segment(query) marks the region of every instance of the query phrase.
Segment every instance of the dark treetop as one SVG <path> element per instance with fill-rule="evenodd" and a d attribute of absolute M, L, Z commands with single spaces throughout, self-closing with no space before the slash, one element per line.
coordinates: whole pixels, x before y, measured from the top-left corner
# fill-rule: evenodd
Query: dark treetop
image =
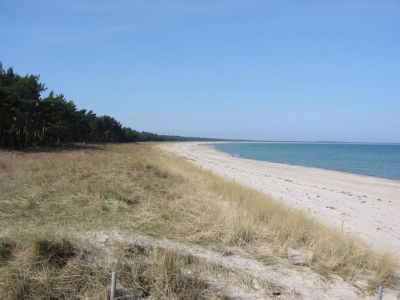
<path fill-rule="evenodd" d="M 21 76 L 15 73 L 12 68 L 5 70 L 0 61 L 0 147 L 21 148 L 27 147 L 50 146 L 71 143 L 96 143 L 154 141 L 206 140 L 210 139 L 162 135 L 146 132 L 140 132 L 128 127 L 124 127 L 114 118 L 106 115 L 98 117 L 92 110 L 78 109 L 73 101 L 68 100 L 61 94 L 56 95 L 52 90 L 45 99 L 41 95 L 46 89 L 44 84 L 39 81 L 39 76 L 35 75 Z"/>

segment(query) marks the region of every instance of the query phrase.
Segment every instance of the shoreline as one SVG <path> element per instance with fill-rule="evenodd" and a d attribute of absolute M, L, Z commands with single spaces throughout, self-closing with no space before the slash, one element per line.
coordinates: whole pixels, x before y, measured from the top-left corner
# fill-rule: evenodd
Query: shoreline
<path fill-rule="evenodd" d="M 232 143 L 230 142 L 216 142 L 202 141 L 200 142 L 188 141 L 178 142 L 165 142 L 170 144 L 181 143 L 195 143 L 202 146 L 208 147 L 208 149 L 213 150 L 221 154 L 221 155 L 225 155 L 231 158 L 235 159 L 239 159 L 249 161 L 265 163 L 272 165 L 276 165 L 278 167 L 289 167 L 302 168 L 310 170 L 315 170 L 315 171 L 319 170 L 324 172 L 328 172 L 339 176 L 343 176 L 352 175 L 360 177 L 364 177 L 368 180 L 374 180 L 376 179 L 384 181 L 389 181 L 387 183 L 400 184 L 400 179 L 396 179 L 378 176 L 356 173 L 324 168 L 320 167 L 314 167 L 310 166 L 298 165 L 286 163 L 280 163 L 258 159 L 252 158 L 248 158 L 240 156 L 236 156 L 230 153 L 212 147 L 213 144 Z M 299 143 L 297 142 L 233 142 L 236 143 Z M 319 142 L 308 142 L 311 143 L 321 143 Z M 168 150 L 168 146 L 167 148 L 164 150 Z"/>
<path fill-rule="evenodd" d="M 400 181 L 398 180 L 319 168 L 269 162 L 238 157 L 213 148 L 210 144 L 215 144 L 215 142 L 181 142 L 161 144 L 161 148 L 192 161 L 197 165 L 229 179 L 259 190 L 264 193 L 270 195 L 291 207 L 300 209 L 328 225 L 341 229 L 346 233 L 354 234 L 378 248 L 392 251 L 398 255 L 400 251 L 400 203 Z"/>
<path fill-rule="evenodd" d="M 244 160 L 249 160 L 254 161 L 265 162 L 271 164 L 286 166 L 303 167 L 303 168 L 314 169 L 322 170 L 330 172 L 335 172 L 341 174 L 348 174 L 366 177 L 370 177 L 380 179 L 386 180 L 393 181 L 400 183 L 400 179 L 385 177 L 376 175 L 364 174 L 352 172 L 341 170 L 330 169 L 326 168 L 313 166 L 299 165 L 287 163 L 281 163 L 253 158 L 248 158 L 240 156 L 241 155 L 236 156 L 230 153 L 212 147 L 213 144 L 217 144 L 232 143 L 230 142 L 198 142 L 207 146 L 216 151 L 234 158 L 240 158 Z M 292 144 L 296 143 L 323 144 L 345 144 L 347 143 L 339 142 L 335 143 L 333 142 L 329 143 L 319 142 L 232 142 L 235 143 L 274 143 L 285 144 L 283 143 Z M 350 142 L 346 144 L 372 144 L 370 143 L 350 143 Z M 391 145 L 388 143 L 384 144 L 384 143 L 381 144 L 377 143 L 375 144 L 382 145 Z M 392 144 L 395 145 L 397 144 Z"/>

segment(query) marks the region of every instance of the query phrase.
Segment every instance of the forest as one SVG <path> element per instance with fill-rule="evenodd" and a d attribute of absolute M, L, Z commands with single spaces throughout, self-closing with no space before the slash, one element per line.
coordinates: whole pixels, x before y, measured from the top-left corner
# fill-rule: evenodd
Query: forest
<path fill-rule="evenodd" d="M 116 119 L 107 115 L 98 116 L 92 110 L 78 109 L 74 102 L 66 99 L 63 94 L 56 94 L 51 90 L 46 97 L 42 97 L 42 93 L 46 90 L 46 86 L 40 82 L 38 75 L 18 75 L 12 68 L 4 69 L 0 61 L 0 148 L 19 148 L 63 145 L 77 143 L 108 143 L 154 141 L 206 140 L 210 139 L 163 135 L 147 132 L 140 132 L 129 127 L 125 127 Z"/>

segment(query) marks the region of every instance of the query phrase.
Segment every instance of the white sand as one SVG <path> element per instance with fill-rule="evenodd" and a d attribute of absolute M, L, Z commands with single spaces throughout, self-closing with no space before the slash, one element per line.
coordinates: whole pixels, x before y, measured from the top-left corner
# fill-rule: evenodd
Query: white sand
<path fill-rule="evenodd" d="M 341 228 L 344 221 L 344 232 L 354 234 L 362 238 L 376 247 L 388 250 L 400 255 L 400 181 L 372 177 L 327 170 L 251 160 L 240 158 L 215 150 L 204 142 L 181 142 L 163 144 L 162 148 L 177 154 L 192 161 L 196 164 L 213 172 L 264 192 L 291 206 L 302 209 L 314 217 L 328 224 Z"/>

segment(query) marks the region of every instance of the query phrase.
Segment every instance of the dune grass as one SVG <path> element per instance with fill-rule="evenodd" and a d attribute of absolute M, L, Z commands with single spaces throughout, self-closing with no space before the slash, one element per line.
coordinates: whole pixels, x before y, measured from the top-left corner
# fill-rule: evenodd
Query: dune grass
<path fill-rule="evenodd" d="M 391 255 L 375 252 L 356 239 L 346 236 L 315 221 L 299 211 L 286 207 L 264 194 L 218 177 L 180 158 L 162 151 L 152 144 L 123 144 L 108 146 L 104 149 L 83 149 L 57 152 L 25 153 L 0 151 L 0 285 L 0 298 L 9 299 L 25 298 L 29 299 L 76 298 L 83 296 L 105 298 L 111 269 L 117 265 L 123 270 L 121 280 L 125 285 L 136 286 L 144 293 L 159 297 L 191 298 L 214 297 L 196 278 L 188 281 L 180 276 L 178 271 L 183 265 L 195 271 L 195 267 L 173 253 L 154 250 L 143 258 L 134 253 L 126 254 L 123 250 L 116 260 L 104 263 L 103 252 L 76 237 L 94 231 L 115 231 L 127 234 L 141 234 L 197 244 L 221 252 L 227 247 L 238 247 L 267 264 L 291 265 L 286 258 L 287 247 L 304 250 L 313 254 L 307 265 L 319 273 L 327 276 L 338 275 L 350 282 L 355 282 L 361 278 L 367 278 L 371 289 L 383 283 L 389 286 L 396 283 L 395 272 L 399 264 Z"/>

